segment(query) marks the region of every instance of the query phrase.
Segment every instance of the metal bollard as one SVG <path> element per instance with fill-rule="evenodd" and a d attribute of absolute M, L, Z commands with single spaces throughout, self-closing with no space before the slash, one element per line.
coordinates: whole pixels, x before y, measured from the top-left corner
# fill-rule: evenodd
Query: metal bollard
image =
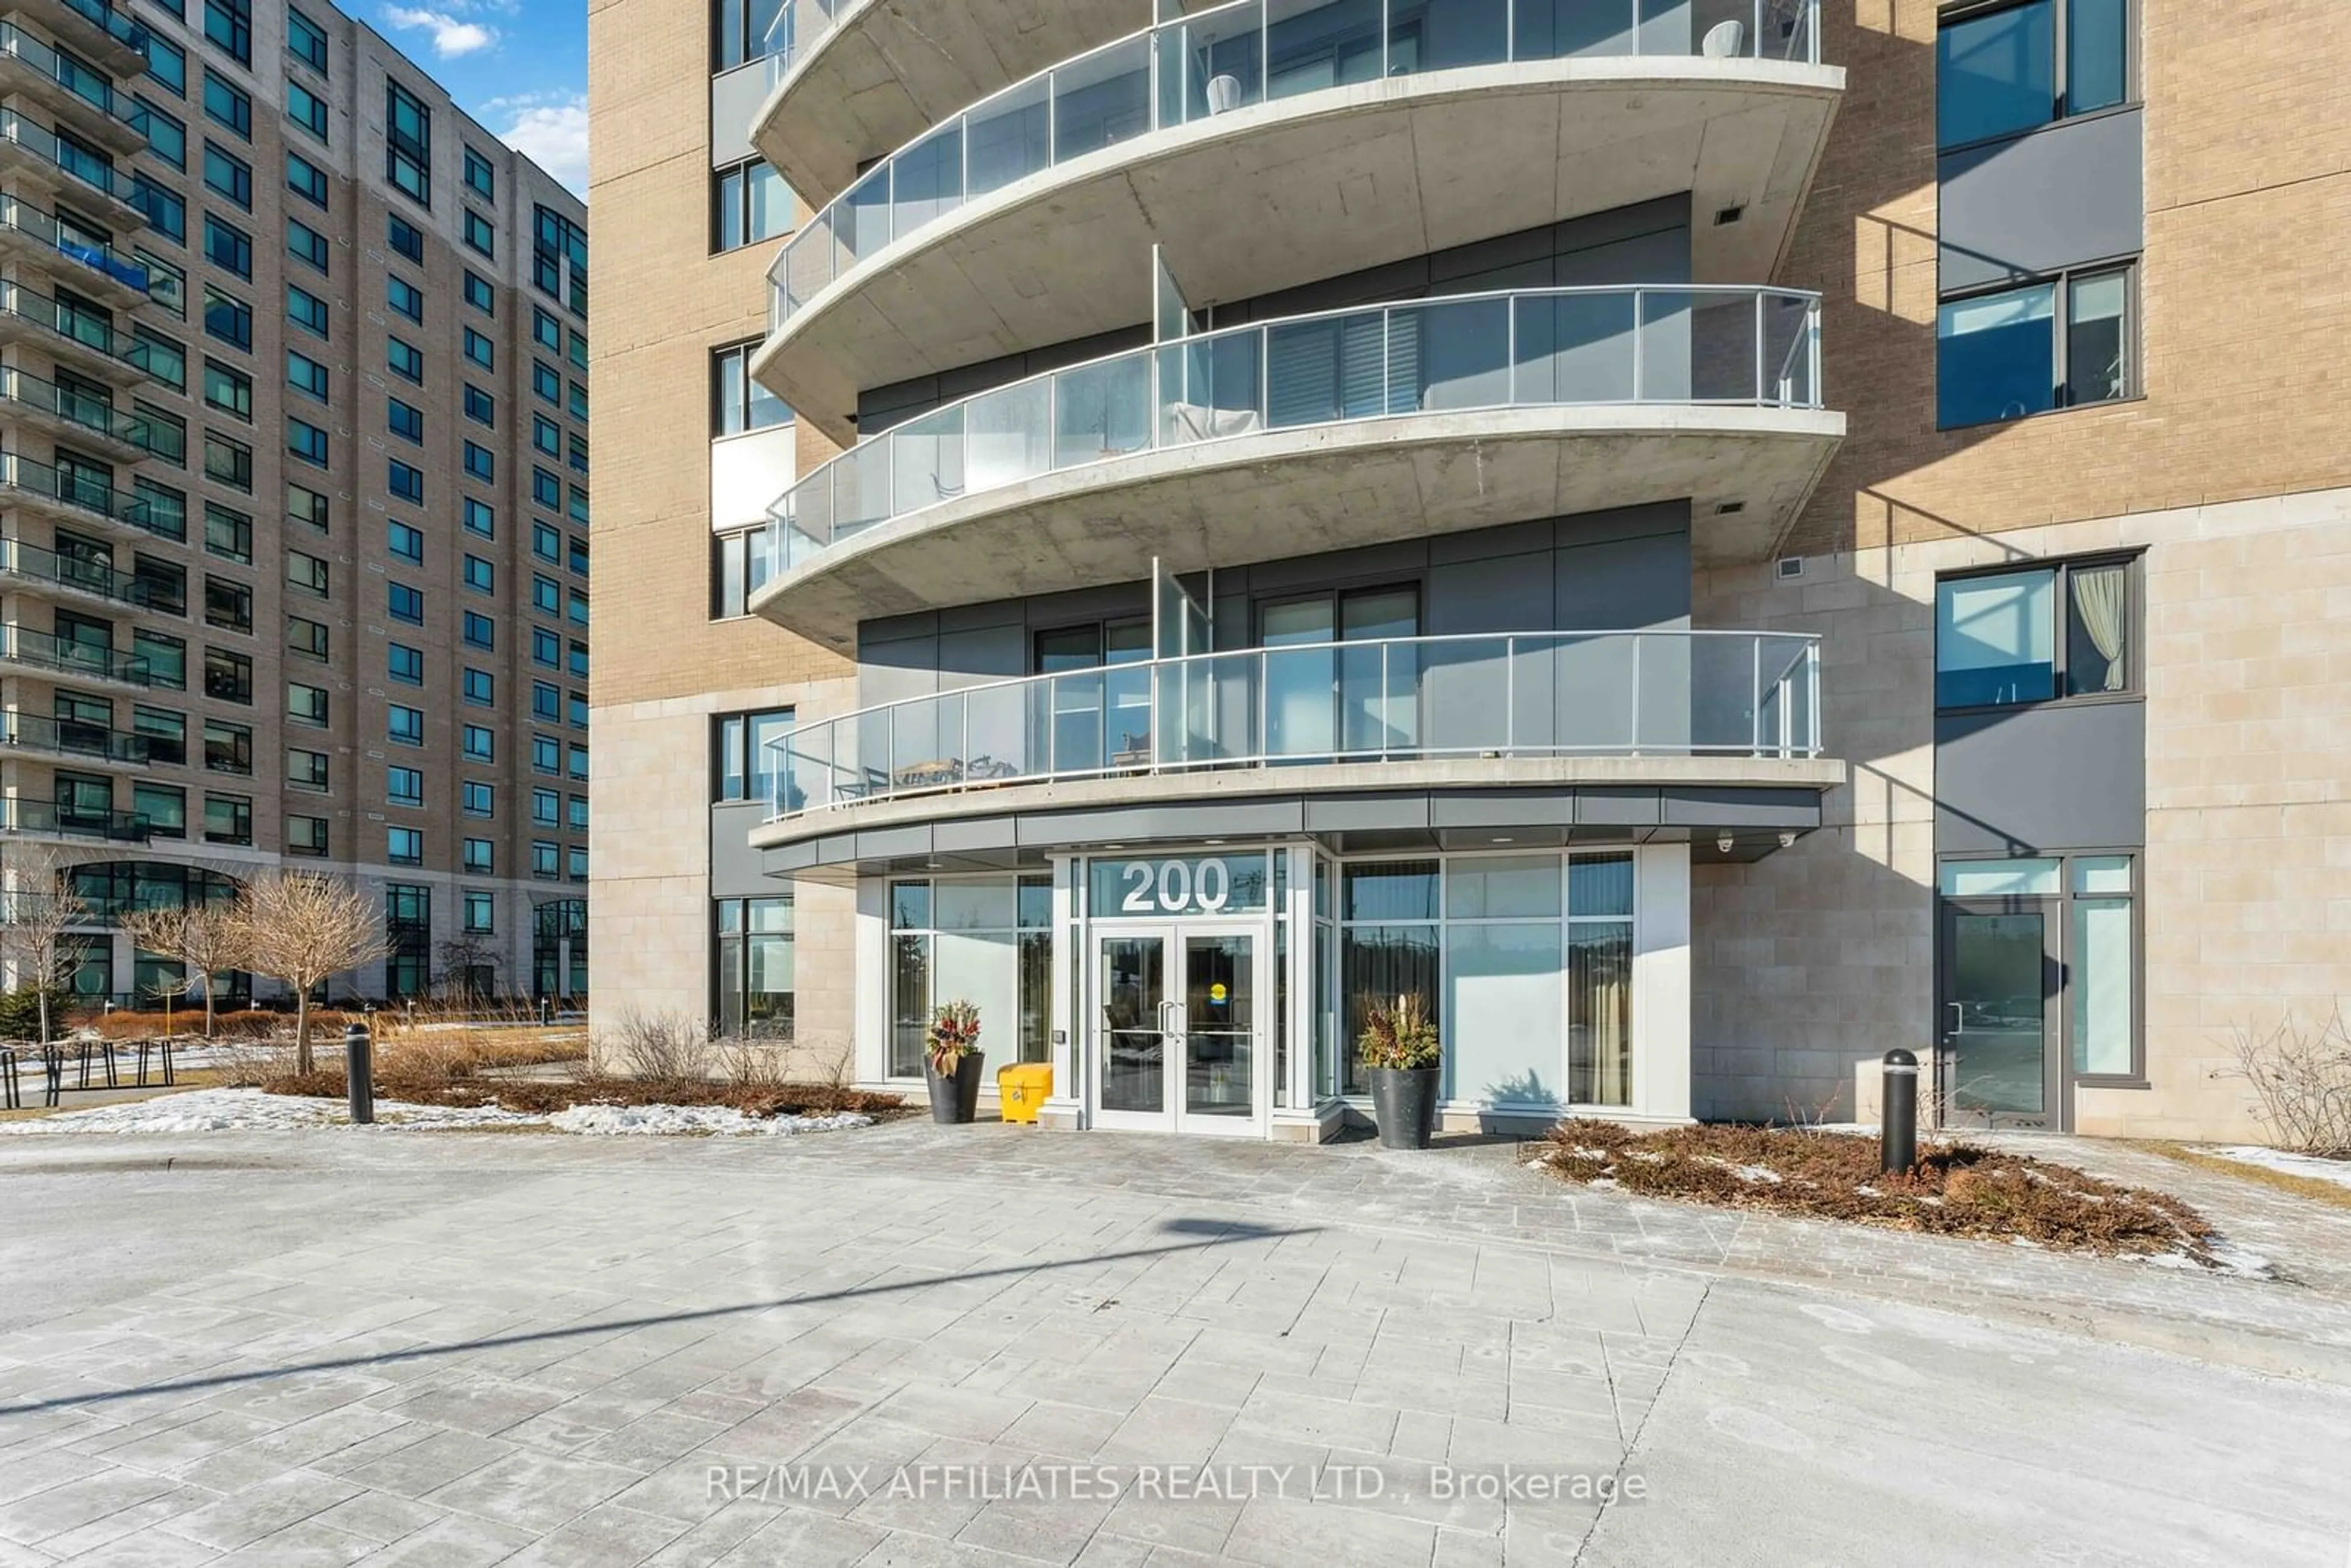
<path fill-rule="evenodd" d="M 1886 1173 L 1907 1173 L 1917 1165 L 1917 1087 L 1919 1070 L 1916 1056 L 1907 1050 L 1894 1049 L 1884 1055 L 1881 1097 L 1882 1170 Z"/>
<path fill-rule="evenodd" d="M 351 1121 L 358 1124 L 372 1124 L 371 1040 L 369 1030 L 362 1024 L 355 1022 L 348 1026 L 345 1038 L 348 1104 Z"/>
<path fill-rule="evenodd" d="M 553 1002 L 551 997 L 541 997 L 538 1007 L 539 1022 L 542 1027 L 551 1026 L 553 1019 Z"/>

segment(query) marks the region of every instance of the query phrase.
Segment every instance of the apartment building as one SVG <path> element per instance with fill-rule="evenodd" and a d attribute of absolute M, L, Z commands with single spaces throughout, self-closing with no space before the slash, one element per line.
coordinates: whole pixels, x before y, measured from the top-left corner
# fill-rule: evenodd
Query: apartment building
<path fill-rule="evenodd" d="M 86 997 L 153 1005 L 172 973 L 113 928 L 122 909 L 224 898 L 255 873 L 281 865 L 355 878 L 383 907 L 393 954 L 333 990 L 397 999 L 464 985 L 501 995 L 576 995 L 586 988 L 588 485 L 585 207 L 456 107 L 423 70 L 367 26 L 317 1 L 201 0 L 124 9 L 99 0 L 22 0 L 0 17 L 0 699 L 1 857 L 57 856 L 92 910 L 73 985 Z"/>
<path fill-rule="evenodd" d="M 977 1002 L 989 1061 L 1050 1063 L 1052 1124 L 1322 1140 L 1365 1109 L 1352 1050 L 1368 1007 L 1415 993 L 1439 1021 L 1449 1124 L 1524 1129 L 1574 1113 L 1637 1121 L 1871 1115 L 1885 1051 L 1919 1053 L 1932 1116 L 1947 1124 L 2206 1137 L 2252 1132 L 2232 1039 L 2322 1020 L 2351 981 L 2341 881 L 2351 862 L 2351 465 L 2333 355 L 2351 305 L 2328 271 L 2351 204 L 2338 89 L 2351 48 L 2325 0 L 2229 15 L 2158 0 L 1340 0 L 1190 5 L 719 0 L 700 37 L 649 0 L 612 0 L 590 18 L 595 199 L 631 309 L 594 361 L 607 470 L 598 549 L 629 599 L 598 660 L 597 1006 L 798 1036 L 841 1051 L 862 1082 L 916 1087 L 925 1021 L 947 998 Z"/>

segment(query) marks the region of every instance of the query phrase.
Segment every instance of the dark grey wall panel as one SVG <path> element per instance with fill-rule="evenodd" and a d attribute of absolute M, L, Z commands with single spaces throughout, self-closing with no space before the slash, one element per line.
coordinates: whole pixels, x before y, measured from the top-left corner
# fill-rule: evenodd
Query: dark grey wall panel
<path fill-rule="evenodd" d="M 769 810 L 764 802 L 741 802 L 714 805 L 709 810 L 709 889 L 713 897 L 770 896 L 775 891 L 765 852 L 751 849 L 747 835 L 767 818 Z"/>
<path fill-rule="evenodd" d="M 1946 155 L 1939 160 L 1939 284 L 1945 292 L 2137 251 L 2145 246 L 2142 113 L 2134 110 L 2057 122 L 2013 141 Z"/>
<path fill-rule="evenodd" d="M 2137 702 L 2102 702 L 2020 708 L 2010 712 L 1943 717 L 1938 720 L 1935 776 L 1938 851 L 2007 853 L 2065 849 L 2134 846 L 2145 842 L 2146 705 Z"/>

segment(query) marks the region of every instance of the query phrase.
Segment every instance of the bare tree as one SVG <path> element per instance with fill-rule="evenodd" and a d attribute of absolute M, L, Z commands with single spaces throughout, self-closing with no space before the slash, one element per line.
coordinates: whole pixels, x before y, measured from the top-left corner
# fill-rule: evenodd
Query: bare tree
<path fill-rule="evenodd" d="M 67 988 L 82 955 L 68 932 L 92 920 L 89 905 L 73 890 L 67 862 L 53 849 L 28 846 L 16 849 L 5 871 L 5 909 L 0 909 L 0 940 L 16 969 L 18 984 L 32 983 L 37 992 L 41 1045 L 48 1044 L 52 1035 L 51 993 Z"/>
<path fill-rule="evenodd" d="M 204 1036 L 208 1040 L 214 1034 L 216 974 L 246 966 L 246 931 L 233 906 L 207 904 L 190 907 L 136 910 L 124 915 L 120 924 L 137 947 L 183 966 L 188 977 L 201 987 L 204 1010 Z"/>
<path fill-rule="evenodd" d="M 308 1074 L 314 1066 L 307 1029 L 311 991 L 335 974 L 381 959 L 391 951 L 377 912 L 350 883 L 311 874 L 274 873 L 258 877 L 246 887 L 234 906 L 235 919 L 242 934 L 244 964 L 255 972 L 284 982 L 296 992 L 297 1073 Z"/>
<path fill-rule="evenodd" d="M 440 966 L 444 977 L 444 991 L 448 998 L 468 1007 L 487 1002 L 496 992 L 498 950 L 475 935 L 463 935 L 438 944 Z"/>

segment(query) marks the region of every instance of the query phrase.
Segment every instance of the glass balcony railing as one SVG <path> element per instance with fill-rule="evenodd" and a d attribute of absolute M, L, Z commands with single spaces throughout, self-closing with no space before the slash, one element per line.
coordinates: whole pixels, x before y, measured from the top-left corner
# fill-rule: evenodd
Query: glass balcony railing
<path fill-rule="evenodd" d="M 8 23 L 0 22 L 0 54 L 14 57 L 34 71 L 51 79 L 144 139 L 152 120 L 148 110 L 131 96 L 119 92 L 107 77 Z"/>
<path fill-rule="evenodd" d="M 1674 403 L 1818 408 L 1818 295 L 1770 288 L 1639 287 L 1525 290 L 1436 298 L 1266 322 L 1156 345 L 1017 382 L 899 424 L 818 467 L 771 506 L 768 575 L 799 566 L 832 544 L 886 520 L 1044 475 L 1140 453 L 1295 427 L 1426 413 L 1544 405 Z"/>
<path fill-rule="evenodd" d="M 0 831 L 143 844 L 149 840 L 150 820 L 145 814 L 97 809 L 21 797 L 0 800 Z"/>
<path fill-rule="evenodd" d="M 1605 756 L 1811 758 L 1820 752 L 1818 640 L 1811 635 L 1735 632 L 1540 632 L 1276 646 L 1133 663 L 1014 680 L 907 700 L 802 727 L 768 743 L 758 786 L 775 818 L 931 791 L 1111 776 L 1325 764 Z"/>
<path fill-rule="evenodd" d="M 105 679 L 141 685 L 152 684 L 149 662 L 144 656 L 119 653 L 107 647 L 59 638 L 22 625 L 0 625 L 0 661 L 90 679 Z"/>
<path fill-rule="evenodd" d="M 135 607 L 147 607 L 151 599 L 148 583 L 133 575 L 114 570 L 110 565 L 65 555 L 17 539 L 0 539 L 0 572 L 83 592 Z"/>
<path fill-rule="evenodd" d="M 104 726 L 17 712 L 0 713 L 0 746 L 142 766 L 150 760 L 150 743 L 147 736 L 114 730 Z"/>
<path fill-rule="evenodd" d="M 0 366 L 0 400 L 60 418 L 93 434 L 133 445 L 177 462 L 184 458 L 184 439 L 175 444 L 171 437 L 178 434 L 141 416 L 121 413 L 101 399 L 44 381 L 15 367 Z"/>
<path fill-rule="evenodd" d="M 60 225 L 51 214 L 11 195 L 0 192 L 0 225 L 55 249 L 62 256 L 142 295 L 148 291 L 151 276 L 147 267 L 120 254 L 104 241 Z"/>
<path fill-rule="evenodd" d="M 766 85 L 769 92 L 823 36 L 831 31 L 840 13 L 855 0 L 785 0 L 763 36 L 761 51 L 767 66 Z"/>
<path fill-rule="evenodd" d="M 129 205 L 136 205 L 136 184 L 130 176 L 117 170 L 110 160 L 59 140 L 54 132 L 12 110 L 0 109 L 0 140 L 12 143 L 95 190 Z"/>
<path fill-rule="evenodd" d="M 114 489 L 103 476 L 77 468 L 53 466 L 17 454 L 0 452 L 0 503 L 8 492 L 57 503 L 97 517 L 152 531 L 147 501 L 128 492 Z"/>
<path fill-rule="evenodd" d="M 16 283 L 0 280 L 0 315 L 33 325 L 67 340 L 82 350 L 145 373 L 149 371 L 149 347 L 130 334 L 116 330 L 108 316 L 79 307 L 63 304 Z M 45 345 L 54 353 L 55 345 Z"/>
<path fill-rule="evenodd" d="M 862 260 L 974 200 L 1042 171 L 1139 137 L 1262 102 L 1398 77 L 1493 64 L 1597 56 L 1818 60 L 1817 0 L 1425 0 L 1407 5 L 1397 0 L 1241 0 L 1129 36 L 997 92 L 884 160 L 787 240 L 769 269 L 771 334 L 817 293 Z"/>

